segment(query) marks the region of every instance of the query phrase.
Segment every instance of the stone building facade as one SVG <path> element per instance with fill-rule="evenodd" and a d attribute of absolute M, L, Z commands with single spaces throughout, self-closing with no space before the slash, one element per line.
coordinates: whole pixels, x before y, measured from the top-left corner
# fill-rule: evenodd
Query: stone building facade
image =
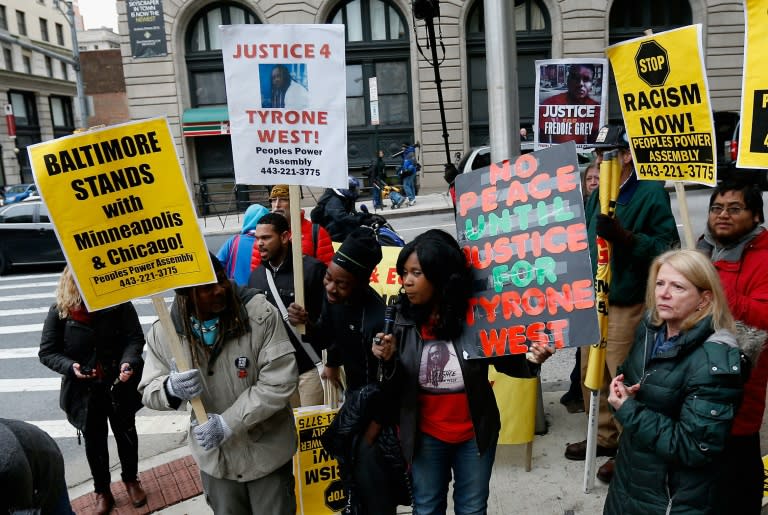
<path fill-rule="evenodd" d="M 441 186 L 445 156 L 433 69 L 420 54 L 419 45 L 427 55 L 424 22 L 413 18 L 409 0 L 162 0 L 167 55 L 148 58 L 132 58 L 125 1 L 118 2 L 119 28 L 131 119 L 167 116 L 191 183 L 233 179 L 221 56 L 215 26 L 230 23 L 345 23 L 347 40 L 348 155 L 351 170 L 363 170 L 379 148 L 391 155 L 403 141 L 421 142 L 422 185 Z M 694 23 L 702 24 L 713 108 L 717 111 L 738 111 L 740 103 L 744 26 L 742 2 L 715 0 L 514 0 L 518 51 L 518 90 L 508 93 L 518 98 L 521 126 L 531 126 L 533 119 L 534 60 L 567 57 L 601 57 L 609 44 L 641 35 L 646 28 L 661 31 Z M 439 38 L 440 68 L 451 154 L 485 143 L 488 138 L 488 99 L 485 76 L 485 52 L 483 0 L 442 0 L 436 25 Z M 367 78 L 376 76 L 378 81 L 381 125 L 371 125 L 368 104 Z M 617 105 L 611 102 L 610 118 L 621 117 Z"/>
<path fill-rule="evenodd" d="M 71 133 L 75 129 L 74 100 L 76 94 L 75 75 L 72 66 L 56 56 L 72 60 L 72 43 L 69 26 L 63 14 L 54 8 L 51 1 L 9 0 L 0 0 L 0 104 L 12 106 L 15 118 L 16 137 L 10 137 L 6 123 L 0 124 L 0 187 L 21 183 L 32 183 L 32 173 L 27 159 L 26 146 Z"/>

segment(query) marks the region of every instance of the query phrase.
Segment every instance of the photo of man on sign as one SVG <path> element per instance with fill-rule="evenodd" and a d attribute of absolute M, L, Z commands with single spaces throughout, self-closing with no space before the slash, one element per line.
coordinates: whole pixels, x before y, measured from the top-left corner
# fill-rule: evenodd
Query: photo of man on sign
<path fill-rule="evenodd" d="M 309 93 L 306 85 L 306 64 L 300 64 L 288 65 L 284 64 L 260 64 L 259 68 L 262 96 L 262 108 L 279 108 L 304 109 L 308 107 Z"/>
<path fill-rule="evenodd" d="M 585 144 L 593 142 L 602 123 L 601 116 L 604 111 L 602 95 L 605 90 L 604 77 L 604 63 L 590 61 L 578 62 L 571 60 L 550 60 L 536 62 L 538 78 L 537 89 L 538 120 L 537 143 L 542 147 L 572 141 L 578 144 Z"/>

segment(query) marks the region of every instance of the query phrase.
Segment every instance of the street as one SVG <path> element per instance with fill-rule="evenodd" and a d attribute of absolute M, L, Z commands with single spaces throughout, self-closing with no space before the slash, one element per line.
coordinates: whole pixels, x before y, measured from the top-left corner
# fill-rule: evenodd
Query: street
<path fill-rule="evenodd" d="M 0 403 L 3 417 L 30 421 L 42 427 L 56 439 L 64 455 L 66 466 L 67 482 L 70 487 L 91 481 L 83 446 L 78 445 L 76 433 L 58 406 L 60 377 L 39 363 L 37 355 L 43 321 L 52 303 L 59 273 L 49 268 L 19 270 L 0 278 Z M 145 408 L 138 413 L 137 424 L 140 435 L 140 461 L 184 445 L 188 417 L 186 413 L 152 411 Z M 542 374 L 543 390 L 551 402 L 545 407 L 550 426 L 563 424 L 554 417 L 566 412 L 551 405 L 568 386 L 568 379 L 573 362 L 573 350 L 557 353 L 544 367 Z M 392 218 L 391 224 L 404 239 L 411 240 L 418 234 L 430 228 L 438 228 L 450 231 L 453 225 L 453 215 L 449 212 Z M 703 228 L 710 189 L 688 191 L 688 203 L 694 235 L 698 236 Z M 144 330 L 157 318 L 148 298 L 134 300 Z M 211 249 L 216 251 L 228 235 L 208 235 L 206 239 Z M 112 442 L 110 452 L 113 468 L 113 480 L 119 480 L 119 466 L 116 450 Z M 569 425 L 585 423 L 583 417 L 566 414 Z M 550 449 L 549 453 L 561 456 L 563 442 L 557 442 L 557 448 Z M 678 203 L 673 192 L 671 196 L 676 216 L 679 222 Z M 166 301 L 170 303 L 172 295 L 166 294 Z"/>

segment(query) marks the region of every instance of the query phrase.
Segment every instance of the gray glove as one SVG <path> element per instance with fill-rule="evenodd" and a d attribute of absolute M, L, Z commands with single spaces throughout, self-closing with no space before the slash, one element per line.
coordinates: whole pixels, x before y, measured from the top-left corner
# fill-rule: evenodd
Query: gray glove
<path fill-rule="evenodd" d="M 217 414 L 209 414 L 207 423 L 193 427 L 193 434 L 198 443 L 204 450 L 208 451 L 218 447 L 233 434 L 232 430 L 228 426 L 221 415 Z"/>
<path fill-rule="evenodd" d="M 171 370 L 166 382 L 166 388 L 170 395 L 185 401 L 198 397 L 202 393 L 203 389 L 200 373 L 198 369 L 191 369 L 184 372 L 178 372 L 174 360 L 171 365 Z"/>

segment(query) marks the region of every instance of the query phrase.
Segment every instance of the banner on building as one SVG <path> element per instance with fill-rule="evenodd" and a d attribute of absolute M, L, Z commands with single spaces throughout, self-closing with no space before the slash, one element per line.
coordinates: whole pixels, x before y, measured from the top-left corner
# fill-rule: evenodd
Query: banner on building
<path fill-rule="evenodd" d="M 463 348 L 472 359 L 527 352 L 531 343 L 546 344 L 559 348 L 592 344 L 599 340 L 595 306 L 595 294 L 575 144 L 570 142 L 531 153 L 462 175 L 456 178 L 458 240 L 473 269 L 475 289 L 470 300 L 466 326 L 461 338 Z"/>
<path fill-rule="evenodd" d="M 615 75 L 620 104 L 638 177 L 642 180 L 685 181 L 714 185 L 716 181 L 716 144 L 710 98 L 703 57 L 701 25 L 693 25 L 618 43 L 605 49 Z"/>
<path fill-rule="evenodd" d="M 537 108 L 536 126 L 534 140 L 537 149 L 546 148 L 552 145 L 573 141 L 579 149 L 594 142 L 600 127 L 605 124 L 605 119 L 608 85 L 608 61 L 603 58 L 571 58 L 565 59 L 539 60 L 535 61 L 536 73 L 535 104 Z"/>
<path fill-rule="evenodd" d="M 215 276 L 167 122 L 161 117 L 77 134 L 30 146 L 28 152 L 37 188 L 45 202 L 59 242 L 75 277 L 87 308 L 93 311 L 178 287 L 214 282 Z"/>
<path fill-rule="evenodd" d="M 746 21 L 744 51 L 744 67 L 742 87 L 741 119 L 737 168 L 768 168 L 768 71 L 763 60 L 764 45 L 768 38 L 768 0 L 745 0 L 745 15 Z"/>
<path fill-rule="evenodd" d="M 167 55 L 167 47 L 162 0 L 126 0 L 126 10 L 132 57 L 137 58 L 147 58 L 163 56 Z"/>
<path fill-rule="evenodd" d="M 222 46 L 236 182 L 240 184 L 269 184 L 282 183 L 310 186 L 347 188 L 346 68 L 344 26 L 332 24 L 273 25 L 275 24 L 221 26 Z"/>

